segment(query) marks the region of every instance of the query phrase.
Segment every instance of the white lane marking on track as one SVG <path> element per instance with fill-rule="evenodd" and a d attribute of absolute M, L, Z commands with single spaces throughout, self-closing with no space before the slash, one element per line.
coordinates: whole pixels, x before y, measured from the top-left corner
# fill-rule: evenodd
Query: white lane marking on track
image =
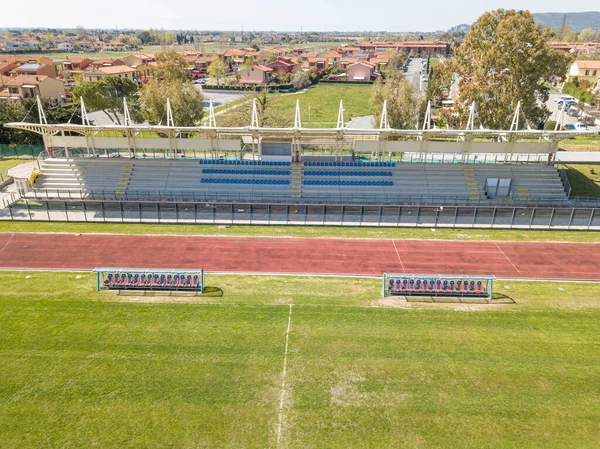
<path fill-rule="evenodd" d="M 393 244 L 398 258 L 402 268 L 403 272 L 406 273 L 406 271 L 404 267 L 403 263 L 400 257 L 399 252 L 395 243 L 395 240 L 392 239 Z"/>
<path fill-rule="evenodd" d="M 11 235 L 9 239 L 6 243 L 2 248 L 0 251 L 1 254 L 3 250 L 9 245 L 13 238 L 15 234 L 16 233 L 11 233 Z"/>
<path fill-rule="evenodd" d="M 520 271 L 507 255 L 504 252 L 499 246 L 496 242 L 495 245 L 499 251 L 500 251 L 513 267 L 516 271 L 520 273 Z"/>

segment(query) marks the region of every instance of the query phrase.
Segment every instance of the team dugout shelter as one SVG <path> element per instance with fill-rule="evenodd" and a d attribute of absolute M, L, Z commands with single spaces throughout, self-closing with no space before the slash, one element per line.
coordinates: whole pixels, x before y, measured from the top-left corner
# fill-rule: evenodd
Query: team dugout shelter
<path fill-rule="evenodd" d="M 204 277 L 204 270 L 188 271 L 169 269 L 151 269 L 145 270 L 121 268 L 95 268 L 94 271 L 97 275 L 97 291 L 104 291 L 109 290 L 162 291 L 192 292 L 203 293 L 205 288 Z"/>
<path fill-rule="evenodd" d="M 494 276 L 444 275 L 389 274 L 383 274 L 382 296 L 429 297 L 447 297 L 492 299 Z"/>

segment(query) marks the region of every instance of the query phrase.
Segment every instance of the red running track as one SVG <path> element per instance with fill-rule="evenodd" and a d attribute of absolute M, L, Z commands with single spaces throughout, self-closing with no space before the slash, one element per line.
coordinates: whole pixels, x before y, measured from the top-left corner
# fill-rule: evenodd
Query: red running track
<path fill-rule="evenodd" d="M 600 280 L 600 244 L 568 243 L 467 242 L 419 240 L 376 240 L 212 237 L 99 235 L 0 233 L 0 268 L 89 270 L 97 267 L 203 269 L 209 272 L 278 273 L 360 275 L 380 275 L 384 273 L 444 274 L 492 274 L 500 278 Z"/>

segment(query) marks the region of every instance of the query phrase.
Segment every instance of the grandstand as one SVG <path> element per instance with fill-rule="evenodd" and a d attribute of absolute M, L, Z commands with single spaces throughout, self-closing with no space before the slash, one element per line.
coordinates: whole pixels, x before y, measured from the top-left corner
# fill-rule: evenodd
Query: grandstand
<path fill-rule="evenodd" d="M 418 163 L 384 161 L 362 162 L 303 162 L 295 163 L 280 161 L 190 159 L 146 159 L 119 157 L 72 157 L 68 158 L 48 158 L 41 161 L 39 175 L 33 186 L 36 196 L 44 198 L 69 197 L 88 197 L 111 194 L 125 198 L 153 198 L 160 194 L 208 200 L 232 198 L 245 201 L 275 199 L 284 201 L 351 202 L 370 200 L 393 202 L 421 198 L 455 199 L 466 202 L 493 200 L 497 193 L 489 188 L 490 179 L 508 179 L 507 189 L 501 196 L 503 201 L 566 200 L 567 196 L 563 182 L 556 167 L 536 163 L 502 164 Z"/>
<path fill-rule="evenodd" d="M 570 137 L 566 131 L 510 130 L 468 129 L 464 130 L 438 129 L 406 130 L 392 129 L 383 122 L 378 130 L 345 128 L 341 104 L 337 128 L 302 128 L 298 107 L 294 126 L 289 128 L 260 128 L 254 110 L 250 127 L 218 127 L 211 113 L 210 126 L 177 127 L 170 116 L 169 125 L 136 125 L 126 120 L 124 125 L 50 124 L 40 115 L 40 123 L 11 123 L 4 126 L 42 134 L 46 149 L 37 160 L 37 170 L 27 179 L 17 180 L 18 194 L 10 197 L 6 219 L 153 220 L 152 209 L 157 211 L 157 220 L 180 220 L 179 211 L 194 211 L 190 219 L 248 223 L 253 217 L 234 216 L 236 212 L 260 215 L 260 222 L 279 223 L 295 219 L 290 214 L 306 215 L 306 222 L 327 224 L 352 223 L 405 223 L 419 224 L 422 217 L 431 216 L 435 227 L 442 222 L 435 217 L 443 210 L 414 210 L 414 222 L 408 207 L 451 205 L 456 209 L 443 211 L 443 225 L 452 225 L 445 216 L 451 214 L 456 225 L 484 220 L 484 226 L 565 226 L 589 227 L 595 225 L 597 202 L 570 197 L 570 186 L 564 171 L 554 164 L 559 140 Z M 82 214 L 73 217 L 53 218 L 59 210 Z M 515 208 L 530 208 L 527 212 L 517 212 Z M 464 207 L 484 208 L 472 211 Z"/>

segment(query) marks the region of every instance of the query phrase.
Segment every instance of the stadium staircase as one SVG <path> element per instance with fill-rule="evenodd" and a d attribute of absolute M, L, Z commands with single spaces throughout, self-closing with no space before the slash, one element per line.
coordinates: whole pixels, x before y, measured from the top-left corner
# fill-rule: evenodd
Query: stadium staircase
<path fill-rule="evenodd" d="M 117 187 L 115 193 L 119 195 L 123 195 L 126 193 L 132 174 L 134 165 L 133 162 L 127 162 L 122 165 L 121 171 L 119 176 L 119 180 L 117 183 Z"/>
<path fill-rule="evenodd" d="M 297 164 L 292 164 L 291 171 L 291 194 L 292 198 L 298 199 L 302 197 L 303 172 L 303 164 L 299 164 L 295 163 Z"/>
<path fill-rule="evenodd" d="M 463 173 L 467 191 L 468 198 L 472 201 L 477 201 L 482 199 L 482 191 L 478 183 L 477 179 L 475 175 L 475 170 L 472 165 L 463 165 Z"/>

